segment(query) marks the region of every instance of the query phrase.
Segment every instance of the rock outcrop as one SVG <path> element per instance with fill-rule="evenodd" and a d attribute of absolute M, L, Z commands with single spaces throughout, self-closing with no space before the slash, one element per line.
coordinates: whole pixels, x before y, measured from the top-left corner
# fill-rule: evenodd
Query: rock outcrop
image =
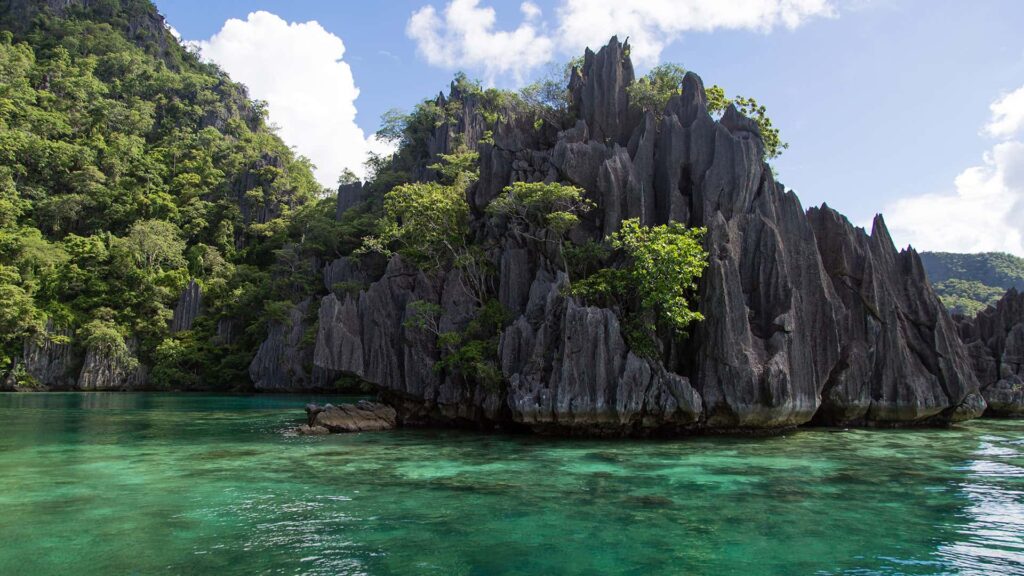
<path fill-rule="evenodd" d="M 981 312 L 973 319 L 958 317 L 957 322 L 960 335 L 966 344 L 972 368 L 981 386 L 981 393 L 988 404 L 987 414 L 995 416 L 1024 416 L 1024 294 L 1012 288 L 997 304 Z"/>
<path fill-rule="evenodd" d="M 57 327 L 49 320 L 45 333 L 33 338 L 26 339 L 23 348 L 23 360 L 26 373 L 38 385 L 47 389 L 71 389 L 75 387 L 77 362 L 74 356 L 73 346 L 69 343 L 72 335 L 69 330 Z"/>
<path fill-rule="evenodd" d="M 588 48 L 585 53 L 582 70 L 573 70 L 569 87 L 576 115 L 588 126 L 592 140 L 601 143 L 617 143 L 623 146 L 628 142 L 640 115 L 636 109 L 630 106 L 626 88 L 635 81 L 634 71 L 628 53 L 629 47 L 614 38 L 609 44 L 601 48 L 596 54 Z"/>
<path fill-rule="evenodd" d="M 311 302 L 307 299 L 290 309 L 286 318 L 279 320 L 270 320 L 268 324 L 268 335 L 259 348 L 249 367 L 249 373 L 255 388 L 262 391 L 283 391 L 306 390 L 316 388 L 308 368 L 311 364 L 311 349 L 303 340 L 309 326 L 307 319 L 309 315 Z"/>
<path fill-rule="evenodd" d="M 324 432 L 337 433 L 374 431 L 386 430 L 395 428 L 397 421 L 397 414 L 395 409 L 385 404 L 363 400 L 353 404 L 328 405 L 323 406 L 313 405 L 307 405 L 307 424 L 300 428 L 300 433 L 308 435 L 320 434 Z"/>
<path fill-rule="evenodd" d="M 820 416 L 823 421 L 845 423 L 871 422 L 881 425 L 920 421 L 937 418 L 948 421 L 975 415 L 984 405 L 977 396 L 978 384 L 973 375 L 966 350 L 958 337 L 956 327 L 930 287 L 918 254 L 912 248 L 896 253 L 883 219 L 876 216 L 871 234 L 853 226 L 834 210 L 824 206 L 809 212 L 826 269 L 845 310 L 840 322 L 841 354 L 826 383 Z"/>
<path fill-rule="evenodd" d="M 340 220 L 343 214 L 352 207 L 364 201 L 367 197 L 368 189 L 362 182 L 357 181 L 352 183 L 340 185 L 338 189 L 336 207 L 335 211 L 336 219 Z"/>
<path fill-rule="evenodd" d="M 313 364 L 316 369 L 355 376 L 378 386 L 382 397 L 397 409 L 398 422 L 499 427 L 568 434 L 647 436 L 705 431 L 775 430 L 811 423 L 826 425 L 942 425 L 977 416 L 985 406 L 969 357 L 953 323 L 929 285 L 914 250 L 897 251 L 880 217 L 869 235 L 826 206 L 805 213 L 797 197 L 773 178 L 758 125 L 730 106 L 718 120 L 709 115 L 702 80 L 691 72 L 659 118 L 630 107 L 626 87 L 634 79 L 627 46 L 613 38 L 609 46 L 588 55 L 570 82 L 575 118 L 557 135 L 531 133 L 513 118 L 494 127 L 493 142 L 480 143 L 480 179 L 468 192 L 477 239 L 486 240 L 495 276 L 494 296 L 512 316 L 501 332 L 495 358 L 502 382 L 484 385 L 439 366 L 438 334 L 412 327 L 408 320 L 415 300 L 439 305 L 438 333 L 462 329 L 475 313 L 456 272 L 427 274 L 394 257 L 381 278 L 363 277 L 368 286 L 357 294 L 329 295 L 321 303 Z M 705 318 L 688 337 L 663 334 L 652 359 L 629 348 L 616 310 L 590 306 L 569 295 L 570 278 L 557 249 L 485 216 L 484 207 L 506 186 L 515 181 L 562 182 L 582 187 L 596 206 L 569 235 L 576 242 L 601 239 L 632 217 L 649 226 L 675 221 L 707 228 L 706 246 L 711 258 L 699 288 L 699 310 Z M 480 126 L 472 106 L 464 106 L 460 130 L 445 124 L 431 139 L 434 154 L 446 151 L 454 132 L 470 141 Z M 344 262 L 338 277 L 348 277 L 351 262 Z"/>
<path fill-rule="evenodd" d="M 189 283 L 183 291 L 178 300 L 173 311 L 173 315 L 170 327 L 170 332 L 175 333 L 190 330 L 201 309 L 202 303 L 202 291 L 200 286 L 194 278 Z"/>
<path fill-rule="evenodd" d="M 138 347 L 137 343 L 134 339 L 128 342 L 127 354 L 114 354 L 109 351 L 94 347 L 90 347 L 86 351 L 82 367 L 76 385 L 79 390 L 88 391 L 127 391 L 145 388 L 148 376 L 146 366 L 138 362 L 134 355 Z"/>
<path fill-rule="evenodd" d="M 504 402 L 512 421 L 536 430 L 571 434 L 578 432 L 594 435 L 616 435 L 624 433 L 681 432 L 697 429 L 702 413 L 702 400 L 686 377 L 671 373 L 658 363 L 640 358 L 626 346 L 617 317 L 611 310 L 585 306 L 561 295 L 566 276 L 562 275 L 554 282 L 534 291 L 527 310 L 503 333 L 499 350 L 503 372 L 509 380 Z"/>

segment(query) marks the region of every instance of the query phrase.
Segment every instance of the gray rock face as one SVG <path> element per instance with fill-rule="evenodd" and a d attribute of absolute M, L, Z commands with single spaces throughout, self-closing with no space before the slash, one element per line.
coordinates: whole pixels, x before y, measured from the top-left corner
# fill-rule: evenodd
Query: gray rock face
<path fill-rule="evenodd" d="M 319 434 L 321 429 L 334 433 L 376 431 L 392 429 L 396 427 L 397 421 L 397 414 L 395 409 L 385 404 L 366 401 L 360 401 L 355 404 L 327 405 L 318 410 L 312 418 L 312 424 L 307 424 L 308 434 Z"/>
<path fill-rule="evenodd" d="M 929 286 L 915 252 L 897 252 L 880 218 L 870 236 L 827 207 L 804 212 L 797 197 L 773 179 L 757 124 L 730 107 L 718 122 L 708 114 L 702 80 L 690 73 L 658 122 L 631 109 L 625 87 L 634 79 L 627 48 L 614 40 L 597 54 L 590 52 L 570 83 L 576 122 L 544 144 L 514 124 L 496 126 L 493 144 L 480 144 L 481 178 L 468 192 L 478 238 L 487 238 L 495 276 L 494 296 L 511 315 L 496 351 L 502 379 L 500 386 L 486 386 L 434 367 L 440 357 L 436 334 L 407 326 L 412 301 L 440 303 L 439 331 L 457 330 L 473 317 L 475 305 L 458 290 L 457 272 L 425 274 L 394 258 L 383 276 L 356 296 L 327 296 L 321 305 L 314 365 L 333 374 L 351 374 L 377 385 L 404 424 L 436 423 L 518 428 L 563 434 L 624 435 L 682 434 L 695 431 L 780 429 L 808 423 L 881 425 L 946 424 L 977 416 L 985 406 L 971 363 L 980 351 L 963 345 L 955 326 Z M 705 318 L 687 338 L 664 336 L 659 357 L 647 360 L 627 345 L 617 311 L 590 306 L 568 295 L 569 279 L 557 247 L 507 229 L 482 211 L 503 187 L 515 181 L 557 181 L 581 186 L 597 206 L 570 235 L 576 241 L 600 239 L 634 216 L 649 226 L 673 221 L 709 228 L 705 243 L 711 260 L 699 287 L 699 309 Z M 987 365 L 994 374 L 1021 363 L 1002 349 Z M 1007 342 L 1024 342 L 1024 331 L 1011 338 L 1007 329 Z"/>
<path fill-rule="evenodd" d="M 932 418 L 949 421 L 964 402 L 970 405 L 978 391 L 978 383 L 972 372 L 968 353 L 957 335 L 956 327 L 928 284 L 918 254 L 911 249 L 897 253 L 882 218 L 876 217 L 870 237 L 829 207 L 809 210 L 808 216 L 814 227 L 825 266 L 846 311 L 842 319 L 842 353 L 839 362 L 831 372 L 823 396 L 823 413 L 837 423 L 865 421 L 882 425 L 922 421 Z"/>
<path fill-rule="evenodd" d="M 189 283 L 181 295 L 174 309 L 170 329 L 172 333 L 176 333 L 184 331 L 190 330 L 201 309 L 202 303 L 202 290 L 198 283 L 193 279 Z"/>
<path fill-rule="evenodd" d="M 309 313 L 310 302 L 308 298 L 292 308 L 284 321 L 270 321 L 267 338 L 262 343 L 249 367 L 249 373 L 256 389 L 266 391 L 288 391 L 316 388 L 307 366 L 311 364 L 310 349 L 303 341 L 308 326 L 307 317 Z"/>
<path fill-rule="evenodd" d="M 337 285 L 352 284 L 364 285 L 369 283 L 371 279 L 369 274 L 364 270 L 357 261 L 346 257 L 342 257 L 334 260 L 327 264 L 323 270 L 323 277 L 325 288 L 329 291 L 333 291 Z"/>
<path fill-rule="evenodd" d="M 26 338 L 23 349 L 23 360 L 26 372 L 38 385 L 48 389 L 73 389 L 76 384 L 76 364 L 72 346 L 69 342 L 72 335 L 69 330 L 55 327 L 50 320 L 46 327 L 46 333 L 37 338 Z M 54 341 L 55 337 L 67 341 L 63 342 Z"/>
<path fill-rule="evenodd" d="M 560 290 L 568 284 L 563 273 L 554 279 L 543 269 L 535 282 L 527 314 L 522 315 L 503 333 L 499 349 L 502 370 L 508 380 L 506 404 L 514 421 L 540 431 L 620 435 L 624 433 L 636 434 L 668 430 L 676 431 L 695 429 L 702 412 L 702 401 L 686 378 L 668 372 L 657 363 L 642 359 L 628 349 L 622 337 L 618 320 L 611 310 L 581 306 L 572 299 L 561 296 Z"/>
<path fill-rule="evenodd" d="M 348 210 L 366 199 L 368 190 L 361 181 L 348 184 L 344 184 L 338 187 L 336 210 L 336 219 L 341 220 L 344 213 Z"/>
<path fill-rule="evenodd" d="M 229 346 L 234 344 L 237 340 L 240 330 L 239 326 L 240 322 L 233 318 L 222 318 L 217 321 L 216 332 L 212 342 L 219 346 Z"/>
<path fill-rule="evenodd" d="M 362 335 L 358 303 L 350 295 L 342 303 L 332 294 L 322 299 L 319 310 L 318 331 L 314 352 L 313 361 L 315 366 L 331 374 L 349 373 L 355 375 L 364 374 L 363 352 L 361 339 Z"/>
<path fill-rule="evenodd" d="M 837 303 L 815 247 L 814 234 L 796 197 L 776 183 L 762 160 L 763 144 L 735 127 L 738 123 L 714 122 L 707 113 L 703 85 L 697 76 L 687 73 L 681 95 L 670 101 L 656 142 L 654 184 L 657 223 L 674 220 L 708 228 L 709 266 L 701 282 L 699 308 L 706 319 L 694 329 L 695 353 L 688 361 L 694 371 L 693 381 L 704 402 L 706 426 L 717 429 L 776 428 L 807 423 L 816 412 L 823 383 L 838 356 Z"/>
<path fill-rule="evenodd" d="M 591 139 L 600 143 L 618 143 L 624 145 L 628 142 L 639 116 L 638 112 L 630 107 L 626 87 L 634 82 L 635 77 L 631 61 L 628 56 L 629 46 L 618 41 L 617 37 L 613 37 L 610 42 L 595 54 L 588 48 L 585 53 L 582 71 L 574 71 L 569 88 L 578 117 L 585 121 L 590 130 Z"/>
<path fill-rule="evenodd" d="M 995 416 L 1024 416 L 1024 293 L 1011 289 L 996 305 L 980 312 L 974 319 L 958 318 L 958 327 L 960 335 L 966 343 L 972 367 L 980 383 L 981 392 L 988 404 L 987 414 Z"/>
<path fill-rule="evenodd" d="M 1008 416 L 1019 417 L 1024 415 L 1024 378 L 1016 374 L 1000 380 L 984 389 L 983 393 L 991 415 L 996 416 Z"/>
<path fill-rule="evenodd" d="M 85 391 L 125 391 L 141 389 L 145 388 L 148 376 L 146 367 L 138 362 L 134 355 L 138 344 L 133 340 L 128 342 L 128 348 L 129 356 L 124 358 L 113 356 L 100 349 L 87 348 L 82 367 L 77 380 L 77 389 Z"/>

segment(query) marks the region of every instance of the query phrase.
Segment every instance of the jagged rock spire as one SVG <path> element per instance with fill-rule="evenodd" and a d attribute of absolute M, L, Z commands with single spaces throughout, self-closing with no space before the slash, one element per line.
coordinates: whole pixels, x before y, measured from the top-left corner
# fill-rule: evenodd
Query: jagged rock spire
<path fill-rule="evenodd" d="M 626 145 L 640 118 L 639 113 L 630 107 L 626 88 L 636 80 L 630 58 L 628 41 L 622 44 L 614 35 L 607 45 L 601 48 L 596 54 L 588 48 L 585 53 L 582 69 L 573 71 L 569 87 L 576 113 L 589 127 L 591 138 L 599 142 Z"/>

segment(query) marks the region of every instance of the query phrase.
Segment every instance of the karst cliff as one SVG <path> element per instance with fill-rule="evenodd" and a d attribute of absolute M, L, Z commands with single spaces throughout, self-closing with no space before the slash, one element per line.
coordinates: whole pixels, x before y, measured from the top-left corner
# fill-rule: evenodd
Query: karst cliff
<path fill-rule="evenodd" d="M 411 303 L 424 300 L 441 306 L 440 325 L 456 330 L 473 316 L 473 305 L 459 288 L 458 270 L 427 274 L 394 257 L 378 277 L 369 277 L 356 260 L 345 258 L 327 265 L 328 284 L 355 280 L 369 284 L 356 294 L 328 295 L 319 304 L 311 371 L 300 367 L 302 328 L 274 328 L 250 369 L 255 382 L 266 389 L 289 388 L 296 379 L 311 386 L 344 374 L 374 384 L 406 424 L 468 424 L 573 434 L 645 435 L 710 430 L 766 430 L 806 424 L 883 426 L 950 423 L 980 415 L 986 407 L 966 344 L 930 286 L 915 250 L 897 251 L 880 215 L 867 233 L 827 206 L 805 211 L 796 195 L 777 182 L 765 161 L 758 126 L 730 107 L 717 121 L 708 113 L 702 80 L 691 72 L 662 115 L 640 114 L 630 105 L 626 88 L 635 79 L 627 46 L 614 39 L 597 53 L 589 52 L 570 86 L 576 125 L 549 135 L 509 121 L 488 127 L 471 100 L 463 102 L 461 117 L 437 127 L 430 140 L 433 154 L 447 153 L 455 139 L 477 145 L 481 176 L 468 192 L 474 212 L 474 234 L 492 239 L 491 259 L 496 271 L 495 295 L 513 318 L 502 331 L 497 351 L 503 383 L 487 387 L 435 368 L 439 355 L 436 338 L 406 323 Z M 549 246 L 511 230 L 482 210 L 506 186 L 517 181 L 563 182 L 584 188 L 596 207 L 570 235 L 574 240 L 599 239 L 617 230 L 624 219 L 637 217 L 645 226 L 673 221 L 706 228 L 710 263 L 701 281 L 697 300 L 704 319 L 686 335 L 666 334 L 654 359 L 629 348 L 614 310 L 588 306 L 567 293 L 573 279 Z M 342 188 L 338 202 L 351 202 L 354 190 Z M 493 130 L 493 141 L 480 142 L 480 134 Z"/>

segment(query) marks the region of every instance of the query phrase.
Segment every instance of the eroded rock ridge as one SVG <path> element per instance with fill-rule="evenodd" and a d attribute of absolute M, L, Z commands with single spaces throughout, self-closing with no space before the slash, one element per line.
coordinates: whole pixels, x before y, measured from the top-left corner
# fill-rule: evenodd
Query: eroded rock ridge
<path fill-rule="evenodd" d="M 502 384 L 484 386 L 434 367 L 440 356 L 436 337 L 407 325 L 411 302 L 423 300 L 441 305 L 441 325 L 457 330 L 473 316 L 473 305 L 458 288 L 458 272 L 425 273 L 394 257 L 384 273 L 356 295 L 329 295 L 321 301 L 313 364 L 317 370 L 354 376 L 376 385 L 405 424 L 435 423 L 518 428 L 573 434 L 643 435 L 684 433 L 705 430 L 770 430 L 806 424 L 887 426 L 949 423 L 979 415 L 985 408 L 972 360 L 952 320 L 931 289 L 915 250 L 897 251 L 880 216 L 869 234 L 826 206 L 805 211 L 796 196 L 775 179 L 765 160 L 758 126 L 731 107 L 717 120 L 708 113 L 703 81 L 691 72 L 660 117 L 631 109 L 626 88 L 634 77 L 627 46 L 614 39 L 597 53 L 589 52 L 570 85 L 576 125 L 554 134 L 536 133 L 510 120 L 489 125 L 468 106 L 459 121 L 439 126 L 431 141 L 434 153 L 447 153 L 455 132 L 480 151 L 480 179 L 467 193 L 475 214 L 474 233 L 495 240 L 496 297 L 512 315 L 497 348 Z M 572 240 L 597 240 L 617 230 L 625 218 L 638 218 L 646 226 L 674 221 L 708 228 L 709 265 L 699 286 L 699 308 L 705 319 L 686 337 L 666 336 L 656 358 L 645 358 L 628 347 L 615 311 L 586 305 L 567 293 L 572 279 L 552 250 L 485 217 L 483 207 L 514 181 L 562 182 L 582 187 L 596 206 L 572 233 Z M 347 262 L 331 264 L 332 282 L 353 281 L 353 266 Z M 492 141 L 479 142 L 483 133 L 493 134 Z"/>

